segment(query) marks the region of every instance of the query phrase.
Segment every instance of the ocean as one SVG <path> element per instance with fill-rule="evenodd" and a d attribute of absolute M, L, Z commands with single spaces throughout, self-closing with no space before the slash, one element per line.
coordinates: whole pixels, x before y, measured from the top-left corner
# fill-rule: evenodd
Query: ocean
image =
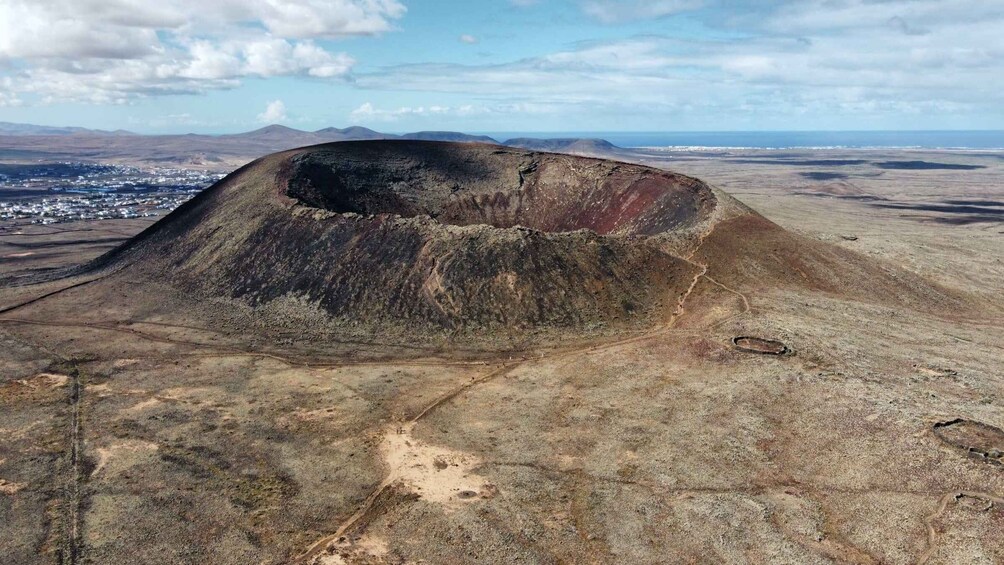
<path fill-rule="evenodd" d="M 518 137 L 547 138 L 600 138 L 622 147 L 734 148 L 783 149 L 806 148 L 867 148 L 964 149 L 975 150 L 1004 149 L 1004 130 L 979 130 L 973 131 L 949 130 L 945 131 L 747 131 L 725 132 L 490 132 L 482 133 L 500 141 Z"/>

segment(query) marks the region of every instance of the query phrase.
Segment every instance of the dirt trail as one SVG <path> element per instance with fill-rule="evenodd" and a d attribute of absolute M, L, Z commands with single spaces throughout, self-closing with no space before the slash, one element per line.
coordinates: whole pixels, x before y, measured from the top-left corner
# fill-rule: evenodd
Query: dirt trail
<path fill-rule="evenodd" d="M 69 485 L 67 546 L 68 550 L 68 563 L 73 564 L 78 563 L 80 548 L 80 534 L 82 497 L 81 496 L 81 484 L 82 478 L 81 463 L 83 444 L 80 409 L 83 392 L 83 384 L 81 380 L 79 369 L 75 367 L 70 371 L 70 393 L 71 413 L 70 456 L 72 469 Z"/>
<path fill-rule="evenodd" d="M 676 307 L 665 327 L 670 328 L 674 327 L 679 318 L 685 313 L 685 304 L 695 289 L 699 281 L 707 273 L 708 267 L 705 265 L 694 264 L 701 267 L 701 271 L 694 276 L 689 287 L 679 299 Z"/>
<path fill-rule="evenodd" d="M 53 327 L 76 328 L 124 333 L 132 335 L 148 341 L 217 351 L 213 353 L 191 354 L 195 356 L 243 357 L 255 357 L 274 360 L 290 366 L 312 369 L 322 369 L 361 366 L 382 366 L 390 363 L 399 365 L 420 366 L 464 366 L 477 367 L 486 365 L 486 361 L 452 361 L 437 359 L 388 360 L 348 361 L 331 362 L 323 361 L 301 361 L 293 358 L 260 351 L 254 351 L 214 344 L 165 337 L 131 328 L 108 324 L 79 322 L 47 322 L 18 318 L 0 318 L 0 324 L 20 324 Z M 352 345 L 356 342 L 344 342 L 344 344 Z"/>
<path fill-rule="evenodd" d="M 395 343 L 391 341 L 384 342 L 372 340 L 349 340 L 338 337 L 337 333 L 331 333 L 326 335 L 317 333 L 318 339 L 323 339 L 327 342 L 332 342 L 342 345 L 377 347 L 383 347 L 417 351 L 427 353 L 439 351 L 440 347 Z M 220 335 L 216 330 L 201 326 L 143 320 L 124 320 L 119 322 L 120 325 L 129 325 L 134 326 L 139 325 L 160 327 L 172 329 L 191 330 Z M 482 350 L 467 348 L 451 348 L 451 350 L 470 354 L 484 353 Z M 284 333 L 280 331 L 276 336 L 280 339 L 293 337 L 294 332 Z"/>
<path fill-rule="evenodd" d="M 509 373 L 531 361 L 554 361 L 568 356 L 587 354 L 652 338 L 662 333 L 668 326 L 650 332 L 600 344 L 556 350 L 540 356 L 503 364 L 495 370 L 474 378 L 436 399 L 409 420 L 390 426 L 385 433 L 381 451 L 388 471 L 385 477 L 373 492 L 366 498 L 361 507 L 339 526 L 333 534 L 324 537 L 314 543 L 303 553 L 296 558 L 294 562 L 309 563 L 333 544 L 338 542 L 352 528 L 367 516 L 384 493 L 402 478 L 403 466 L 399 462 L 408 459 L 400 454 L 405 450 L 402 446 L 412 447 L 411 433 L 417 423 L 434 411 L 466 391 Z M 393 436 L 401 436 L 396 441 Z"/>
<path fill-rule="evenodd" d="M 503 375 L 522 365 L 524 361 L 514 363 L 504 364 L 497 369 L 475 378 L 439 397 L 429 404 L 409 420 L 391 425 L 384 433 L 380 451 L 388 470 L 383 480 L 364 501 L 360 508 L 339 526 L 333 534 L 324 537 L 314 543 L 302 554 L 296 558 L 296 562 L 307 563 L 339 540 L 354 526 L 367 515 L 386 490 L 405 477 L 414 482 L 418 477 L 413 473 L 406 473 L 406 463 L 410 464 L 415 458 L 428 458 L 429 453 L 443 455 L 447 450 L 433 448 L 416 441 L 411 435 L 415 425 L 422 419 L 441 406 L 465 391 Z"/>
<path fill-rule="evenodd" d="M 686 257 L 677 257 L 690 264 L 700 268 L 700 272 L 694 276 L 688 288 L 685 292 L 679 299 L 676 307 L 665 327 L 672 328 L 685 311 L 685 304 L 695 289 L 700 279 L 707 276 L 709 268 L 708 264 L 694 262 L 693 258 L 701 248 L 706 240 L 713 232 L 717 226 L 715 222 L 705 231 L 699 237 L 697 243 L 692 250 L 688 253 Z"/>
<path fill-rule="evenodd" d="M 435 399 L 411 418 L 388 427 L 385 431 L 380 449 L 387 471 L 382 481 L 367 497 L 358 509 L 331 534 L 313 543 L 296 561 L 310 562 L 355 529 L 364 528 L 371 514 L 381 511 L 378 504 L 391 488 L 402 487 L 420 489 L 424 497 L 446 503 L 455 496 L 454 491 L 474 493 L 480 490 L 479 478 L 469 473 L 476 459 L 444 448 L 427 445 L 413 437 L 412 433 L 417 423 L 464 392 L 507 374 L 531 361 L 553 361 L 568 357 L 586 355 L 683 331 L 672 328 L 686 310 L 686 304 L 702 277 L 740 296 L 748 313 L 750 305 L 746 296 L 707 277 L 708 266 L 690 261 L 713 230 L 713 226 L 700 236 L 697 244 L 685 260 L 698 268 L 687 290 L 679 299 L 675 310 L 667 322 L 644 332 L 598 343 L 557 348 L 532 356 L 525 352 L 512 352 L 518 359 L 503 363 L 495 369 L 473 378 Z M 209 355 L 230 356 L 249 356 L 275 360 L 288 365 L 307 368 L 326 368 L 365 365 L 384 365 L 388 361 L 332 362 L 309 362 L 273 354 L 161 336 L 118 324 L 47 322 L 14 318 L 2 318 L 0 323 L 82 328 L 123 333 L 149 341 L 215 351 Z M 71 457 L 74 464 L 74 481 L 71 487 L 72 498 L 71 541 L 72 559 L 76 559 L 79 511 L 79 405 L 80 382 L 76 380 L 73 429 L 74 441 Z M 487 365 L 484 361 L 455 361 L 433 360 L 395 361 L 396 364 L 435 366 L 468 366 L 472 368 Z M 97 278 L 59 289 L 1 311 L 5 313 L 97 280 Z M 136 325 L 143 324 L 203 331 L 205 328 L 185 327 L 155 322 L 129 322 Z M 464 463 L 442 468 L 436 463 L 447 459 Z"/>
<path fill-rule="evenodd" d="M 737 313 L 708 326 L 704 329 L 709 330 L 715 329 L 728 322 L 749 313 L 753 310 L 747 295 L 716 280 L 708 274 L 710 267 L 706 264 L 693 261 L 693 257 L 699 252 L 707 238 L 714 232 L 718 224 L 714 223 L 709 229 L 702 233 L 695 246 L 686 257 L 679 257 L 687 262 L 702 269 L 693 279 L 688 289 L 679 299 L 677 306 L 665 327 L 673 328 L 678 320 L 685 312 L 685 304 L 695 290 L 701 278 L 703 278 L 722 289 L 739 297 L 743 304 L 743 310 Z"/>
<path fill-rule="evenodd" d="M 531 361 L 554 361 L 568 356 L 589 354 L 653 338 L 671 331 L 675 319 L 683 312 L 684 304 L 699 280 L 707 271 L 706 265 L 694 278 L 688 290 L 681 298 L 678 305 L 678 311 L 668 323 L 645 333 L 603 343 L 580 347 L 575 347 L 556 350 L 516 362 L 504 364 L 497 369 L 469 381 L 434 400 L 410 420 L 391 427 L 385 434 L 381 449 L 388 472 L 378 486 L 365 500 L 360 508 L 338 527 L 334 533 L 317 541 L 294 561 L 301 563 L 310 563 L 333 544 L 338 542 L 371 511 L 384 492 L 405 477 L 401 462 L 409 459 L 401 453 L 410 453 L 414 441 L 411 437 L 411 433 L 417 423 L 429 414 L 466 391 L 509 373 Z M 394 441 L 394 436 L 400 437 Z"/>
<path fill-rule="evenodd" d="M 676 309 L 667 323 L 644 333 L 593 345 L 552 350 L 537 357 L 504 364 L 496 370 L 475 378 L 436 399 L 408 421 L 392 426 L 385 434 L 382 446 L 390 446 L 381 449 L 388 472 L 378 486 L 365 500 L 361 507 L 339 526 L 334 533 L 315 542 L 294 561 L 301 563 L 310 563 L 334 543 L 338 543 L 352 527 L 368 515 L 383 493 L 403 477 L 400 462 L 401 445 L 411 446 L 411 441 L 407 440 L 402 443 L 391 439 L 394 435 L 410 437 L 414 426 L 426 416 L 466 391 L 511 372 L 529 361 L 552 361 L 573 355 L 583 355 L 652 338 L 672 330 L 674 323 L 684 311 L 685 303 L 701 278 L 707 274 L 708 266 L 689 261 L 714 229 L 714 225 L 700 236 L 698 242 L 685 261 L 699 267 L 700 271 L 694 276 L 688 289 L 680 298 Z"/>
<path fill-rule="evenodd" d="M 32 304 L 36 303 L 45 299 L 101 280 L 109 276 L 114 273 L 106 273 L 106 274 L 84 281 L 78 282 L 53 291 L 51 291 L 19 303 L 9 306 L 0 309 L 0 314 L 5 314 Z"/>
<path fill-rule="evenodd" d="M 749 313 L 752 309 L 748 298 L 745 294 L 723 284 L 706 274 L 703 274 L 705 279 L 726 291 L 736 295 L 742 300 L 745 309 L 738 315 Z"/>
<path fill-rule="evenodd" d="M 927 529 L 928 544 L 926 549 L 918 558 L 918 565 L 925 565 L 931 558 L 937 550 L 937 544 L 941 534 L 937 528 L 936 523 L 947 511 L 951 503 L 956 502 L 966 497 L 987 501 L 992 509 L 994 504 L 1004 505 L 1004 499 L 992 494 L 973 491 L 951 491 L 942 497 L 935 512 L 924 519 Z"/>

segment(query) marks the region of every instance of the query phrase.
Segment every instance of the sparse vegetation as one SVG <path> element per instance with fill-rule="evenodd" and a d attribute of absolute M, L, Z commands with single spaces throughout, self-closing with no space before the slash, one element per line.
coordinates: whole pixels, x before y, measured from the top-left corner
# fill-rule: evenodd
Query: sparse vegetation
<path fill-rule="evenodd" d="M 903 203 L 905 193 L 956 201 L 989 200 L 980 190 L 999 184 L 1001 164 L 960 171 L 889 169 L 882 178 L 849 176 L 858 184 L 820 189 L 820 184 L 849 179 L 808 180 L 783 163 L 741 169 L 724 160 L 674 157 L 673 164 L 735 194 L 763 216 L 712 187 L 707 205 L 660 235 L 645 234 L 645 215 L 603 215 L 630 201 L 564 193 L 588 219 L 621 218 L 609 228 L 569 234 L 545 222 L 548 202 L 534 201 L 539 216 L 521 216 L 518 195 L 550 172 L 546 163 L 508 168 L 512 178 L 465 200 L 469 180 L 432 183 L 452 208 L 420 199 L 423 183 L 403 175 L 395 193 L 415 208 L 343 210 L 289 198 L 282 158 L 263 161 L 181 208 L 174 217 L 83 271 L 71 268 L 112 245 L 36 227 L 0 242 L 57 241 L 62 252 L 3 265 L 0 310 L 0 556 L 13 563 L 429 563 L 725 561 L 738 562 L 954 563 L 1004 560 L 1001 391 L 1002 243 L 993 224 L 927 222 L 846 194 Z M 608 305 L 583 321 L 546 330 L 530 318 L 513 324 L 518 301 L 489 286 L 494 302 L 474 311 L 466 304 L 485 285 L 519 289 L 529 276 L 544 311 L 573 297 Z M 453 320 L 475 319 L 467 336 L 399 306 L 419 307 L 422 283 L 436 284 Z M 625 252 L 651 246 L 681 268 L 672 277 L 645 279 L 659 255 L 647 248 L 622 272 Z M 626 165 L 567 159 L 596 178 L 643 173 Z M 836 154 L 807 159 L 865 163 L 812 166 L 855 168 L 901 156 Z M 343 313 L 310 296 L 310 289 L 347 296 Z M 790 347 L 798 355 L 754 355 L 738 350 L 734 337 L 768 352 Z M 563 242 L 547 261 L 530 253 L 532 241 Z M 469 249 L 457 243 L 472 234 L 492 241 Z M 606 300 L 611 287 L 641 296 Z M 388 206 L 390 194 L 352 206 Z M 654 206 L 691 205 L 672 195 Z M 145 226 L 120 220 L 127 236 Z M 371 236 L 372 246 L 338 243 Z M 647 218 L 678 217 L 664 209 Z M 312 188 L 330 191 L 330 178 Z"/>

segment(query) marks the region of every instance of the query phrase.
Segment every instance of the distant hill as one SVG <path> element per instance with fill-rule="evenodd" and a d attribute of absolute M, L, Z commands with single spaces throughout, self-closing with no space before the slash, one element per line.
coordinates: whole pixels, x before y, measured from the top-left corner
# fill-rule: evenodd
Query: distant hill
<path fill-rule="evenodd" d="M 273 124 L 262 128 L 242 133 L 221 135 L 220 137 L 236 137 L 253 138 L 257 139 L 282 137 L 294 135 L 310 135 L 310 133 L 305 131 L 299 130 L 281 125 Z"/>
<path fill-rule="evenodd" d="M 131 132 L 123 130 L 110 131 L 89 129 L 78 127 L 58 127 L 6 122 L 0 122 L 0 135 L 14 136 L 51 135 L 66 135 L 83 134 L 106 135 L 136 135 Z"/>
<path fill-rule="evenodd" d="M 188 134 L 180 135 L 144 135 L 121 131 L 114 132 L 72 127 L 55 127 L 24 124 L 0 123 L 0 161 L 58 161 L 111 162 L 145 166 L 194 167 L 225 171 L 231 170 L 261 156 L 279 151 L 332 142 L 392 139 L 500 144 L 497 140 L 487 136 L 448 131 L 423 131 L 398 135 L 385 133 L 359 126 L 341 128 L 329 127 L 310 132 L 281 125 L 271 125 L 247 132 L 221 135 Z M 506 141 L 504 145 L 538 151 L 558 152 L 597 157 L 619 156 L 624 150 L 602 139 L 549 139 L 517 138 Z"/>
<path fill-rule="evenodd" d="M 581 155 L 604 156 L 623 152 L 623 149 L 603 139 L 591 138 L 553 138 L 549 139 L 529 138 L 524 137 L 506 140 L 503 144 L 507 146 L 516 147 L 538 151 L 568 153 Z"/>
<path fill-rule="evenodd" d="M 352 126 L 344 128 L 338 128 L 330 127 L 318 130 L 314 132 L 315 134 L 335 141 L 348 140 L 370 140 L 391 138 L 395 136 L 375 131 L 366 127 L 358 126 Z"/>
<path fill-rule="evenodd" d="M 480 142 L 485 143 L 498 144 L 498 141 L 488 136 L 482 135 L 473 135 L 455 132 L 445 131 L 419 131 L 421 132 L 410 133 L 399 136 L 403 139 L 435 141 L 470 142 Z"/>
<path fill-rule="evenodd" d="M 223 135 L 218 137 L 225 139 L 235 139 L 252 140 L 267 143 L 277 143 L 285 145 L 289 144 L 302 145 L 308 145 L 322 143 L 329 140 L 317 134 L 295 129 L 280 125 L 270 125 L 259 129 L 243 133 Z"/>
<path fill-rule="evenodd" d="M 396 135 L 379 132 L 360 126 L 352 126 L 345 128 L 328 127 L 311 132 L 296 129 L 280 125 L 271 125 L 253 131 L 236 134 L 225 135 L 220 137 L 284 143 L 300 146 L 324 143 L 337 141 L 374 140 L 398 138 Z"/>

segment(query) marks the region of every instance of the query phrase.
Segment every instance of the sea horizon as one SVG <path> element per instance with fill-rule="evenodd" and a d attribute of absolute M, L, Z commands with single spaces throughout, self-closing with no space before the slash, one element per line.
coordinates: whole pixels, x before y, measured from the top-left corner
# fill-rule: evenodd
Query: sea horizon
<path fill-rule="evenodd" d="M 599 138 L 624 148 L 637 148 L 641 147 L 693 149 L 707 148 L 722 149 L 934 149 L 957 150 L 1004 150 L 1004 130 L 887 130 L 843 131 L 822 130 L 818 131 L 725 131 L 631 132 L 600 131 L 508 132 L 471 132 L 477 135 L 487 135 L 499 141 L 522 137 L 537 138 Z"/>

